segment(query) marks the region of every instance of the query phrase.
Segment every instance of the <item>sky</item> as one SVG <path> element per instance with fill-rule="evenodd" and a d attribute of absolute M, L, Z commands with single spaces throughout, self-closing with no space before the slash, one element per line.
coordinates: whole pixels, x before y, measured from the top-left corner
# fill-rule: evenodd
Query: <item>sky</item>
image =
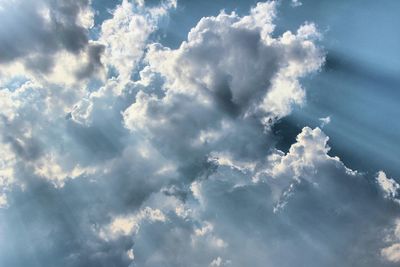
<path fill-rule="evenodd" d="M 0 266 L 64 267 L 129 267 L 308 266 L 398 266 L 400 262 L 400 127 L 398 101 L 400 97 L 400 36 L 396 27 L 400 22 L 398 1 L 293 0 L 260 1 L 226 0 L 200 1 L 178 0 L 0 0 Z"/>

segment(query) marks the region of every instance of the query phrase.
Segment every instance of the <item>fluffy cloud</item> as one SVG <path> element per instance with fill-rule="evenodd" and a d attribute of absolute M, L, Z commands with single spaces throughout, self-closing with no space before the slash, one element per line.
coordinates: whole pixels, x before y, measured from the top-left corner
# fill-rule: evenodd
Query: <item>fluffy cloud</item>
<path fill-rule="evenodd" d="M 89 31 L 93 24 L 94 13 L 90 6 L 90 0 L 71 1 L 67 0 L 60 1 L 48 0 L 38 1 L 3 1 L 0 10 L 2 21 L 0 28 L 0 63 L 2 67 L 0 74 L 0 81 L 17 76 L 23 76 L 60 83 L 71 83 L 75 81 L 88 78 L 95 74 L 95 70 L 102 68 L 100 57 L 104 49 L 103 45 L 89 40 Z"/>
<path fill-rule="evenodd" d="M 0 242 L 0 265 L 23 266 L 31 262 L 32 257 L 37 260 L 31 266 L 96 266 L 100 264 L 116 264 L 116 266 L 127 266 L 131 260 L 127 252 L 133 245 L 132 238 L 123 235 L 118 237 L 119 230 L 124 228 L 124 223 L 133 228 L 142 220 L 162 220 L 162 214 L 156 210 L 148 209 L 139 212 L 142 203 L 154 192 L 158 192 L 177 176 L 173 163 L 162 157 L 156 151 L 152 151 L 144 144 L 130 145 L 109 159 L 93 159 L 90 168 L 86 167 L 84 172 L 66 173 L 72 160 L 69 155 L 65 155 L 62 162 L 49 161 L 43 166 L 52 170 L 38 169 L 44 164 L 28 161 L 24 163 L 18 160 L 13 166 L 13 177 L 19 180 L 18 186 L 11 184 L 7 188 L 2 185 L 2 189 L 6 190 L 7 204 L 0 212 L 1 221 L 0 228 L 1 235 Z M 79 157 L 84 157 L 72 145 L 68 151 Z M 112 234 L 117 233 L 116 238 L 106 238 Z M 33 240 L 36 244 L 34 248 L 30 247 Z M 128 216 L 135 211 L 139 211 L 133 216 Z M 78 157 L 78 163 L 85 164 Z M 59 174 L 64 179 L 58 180 Z M 106 228 L 111 224 L 112 228 Z M 29 229 L 28 233 L 23 229 Z"/>
<path fill-rule="evenodd" d="M 2 1 L 0 11 L 3 22 L 0 29 L 1 42 L 0 51 L 0 58 L 2 62 L 8 62 L 20 58 L 28 58 L 32 56 L 43 61 L 53 61 L 51 57 L 54 52 L 63 49 L 76 54 L 88 44 L 87 27 L 93 24 L 86 18 L 90 17 L 90 8 L 88 0 L 71 1 L 69 0 L 58 1 L 50 0 L 41 0 L 39 1 Z M 43 65 L 52 64 L 50 62 Z M 35 64 L 36 67 L 41 65 Z"/>
<path fill-rule="evenodd" d="M 396 222 L 400 211 L 396 199 L 387 199 L 377 184 L 364 175 L 349 169 L 337 158 L 328 155 L 327 136 L 319 129 L 304 128 L 287 154 L 282 153 L 272 162 L 265 164 L 258 170 L 244 172 L 226 165 L 219 165 L 217 171 L 207 179 L 194 182 L 191 187 L 191 196 L 179 206 L 180 201 L 173 196 L 155 196 L 146 203 L 164 211 L 167 221 L 142 225 L 137 233 L 133 235 L 135 256 L 134 266 L 175 266 L 180 264 L 187 266 L 263 266 L 267 265 L 280 266 L 392 266 L 390 262 L 398 262 L 398 242 L 386 247 L 388 241 L 385 237 L 386 229 Z M 277 185 L 276 180 L 286 180 L 278 199 L 274 198 L 272 192 Z M 256 182 L 252 181 L 252 176 L 261 170 L 264 174 L 263 178 Z M 234 179 L 235 175 L 242 179 Z"/>
<path fill-rule="evenodd" d="M 393 198 L 397 197 L 397 191 L 399 190 L 400 186 L 394 179 L 388 178 L 384 172 L 382 171 L 381 170 L 378 174 L 377 178 L 376 178 L 379 185 L 387 198 Z"/>
<path fill-rule="evenodd" d="M 388 260 L 394 262 L 400 262 L 400 243 L 396 243 L 386 248 L 382 249 L 381 254 L 382 252 L 382 256 L 386 258 Z"/>
<path fill-rule="evenodd" d="M 139 1 L 139 6 L 137 3 L 133 3 L 123 0 L 121 4 L 114 10 L 112 19 L 107 20 L 102 24 L 100 40 L 106 44 L 105 62 L 116 69 L 121 79 L 129 80 L 133 70 L 143 55 L 147 40 L 150 34 L 155 31 L 158 19 L 166 15 L 169 9 L 176 7 L 176 1 L 170 0 L 163 2 L 161 6 L 150 8 L 145 7 L 143 3 Z"/>
<path fill-rule="evenodd" d="M 112 78 L 98 88 L 89 88 L 82 84 L 74 86 L 57 82 L 51 78 L 54 73 L 42 73 L 46 78 L 26 77 L 14 85 L 7 82 L 1 82 L 0 101 L 4 107 L 1 111 L 0 200 L 1 211 L 0 236 L 0 265 L 13 266 L 49 266 L 53 265 L 66 266 L 97 266 L 101 264 L 123 266 L 127 266 L 133 257 L 133 253 L 126 253 L 125 247 L 133 246 L 131 239 L 125 237 L 115 240 L 105 240 L 98 236 L 98 230 L 106 226 L 114 216 L 124 216 L 139 208 L 144 200 L 167 185 L 177 177 L 176 168 L 173 162 L 165 158 L 144 140 L 131 135 L 124 127 L 120 112 L 128 106 L 137 90 L 151 85 L 151 78 L 143 71 L 143 82 L 122 81 Z M 99 55 L 102 45 L 92 51 L 96 63 L 87 66 L 80 75 L 98 71 Z M 68 74 L 70 60 L 58 65 L 62 73 Z M 6 80 L 16 74 L 26 75 L 25 69 L 20 72 L 11 73 Z M 75 57 L 73 53 L 61 51 L 71 55 Z M 62 75 L 61 80 L 69 77 Z M 85 56 L 79 60 L 85 62 Z M 32 242 L 37 243 L 33 249 Z"/>
<path fill-rule="evenodd" d="M 117 42 L 109 33 L 107 42 L 88 40 L 81 47 L 82 52 L 59 48 L 52 54 L 45 50 L 35 51 L 27 48 L 26 54 L 22 52 L 11 59 L 9 65 L 18 64 L 32 53 L 43 53 L 60 61 L 54 65 L 51 73 L 42 73 L 32 76 L 23 69 L 14 66 L 10 69 L 5 68 L 3 74 L 4 80 L 0 79 L 0 101 L 2 105 L 0 126 L 2 130 L 2 138 L 5 148 L 2 158 L 13 159 L 3 161 L 12 170 L 22 159 L 28 165 L 32 166 L 34 172 L 58 185 L 62 185 L 65 179 L 77 177 L 87 172 L 92 173 L 98 160 L 109 159 L 117 153 L 122 153 L 122 139 L 127 138 L 121 119 L 120 112 L 132 98 L 130 90 L 147 86 L 144 78 L 142 82 L 134 83 L 128 80 L 121 82 L 113 78 L 107 81 L 99 88 L 90 84 L 76 84 L 75 78 L 82 79 L 102 72 L 102 54 L 106 51 L 118 49 L 114 47 Z M 142 53 L 149 34 L 156 29 L 157 17 L 165 16 L 168 8 L 175 6 L 173 1 L 149 8 L 141 4 L 124 2 L 117 6 L 111 19 L 104 22 L 102 28 L 105 32 L 113 22 L 120 28 L 121 32 L 115 34 L 120 36 L 133 35 L 125 40 L 124 51 L 130 51 L 129 46 L 140 44 L 133 53 Z M 93 18 L 88 0 L 75 2 L 65 1 L 60 2 L 46 1 L 35 3 L 28 2 L 25 7 L 18 1 L 3 4 L 1 12 L 7 12 L 21 6 L 19 12 L 31 11 L 41 18 L 47 14 L 51 19 L 48 23 L 57 23 L 57 19 L 67 24 L 78 24 L 86 39 L 89 30 L 83 26 L 91 27 Z M 142 18 L 149 28 L 132 27 L 127 30 L 125 24 L 117 21 L 134 21 Z M 123 52 L 123 56 L 128 58 L 130 71 L 134 69 L 140 57 L 135 59 Z M 27 31 L 23 24 L 18 24 L 22 31 Z M 45 7 L 49 14 L 40 12 Z M 109 52 L 104 56 L 107 63 Z M 13 45 L 22 50 L 23 46 Z M 38 42 L 46 42 L 39 37 Z M 75 77 L 69 80 L 69 74 Z M 58 13 L 65 14 L 65 18 Z M 70 36 L 75 41 L 76 37 Z M 114 51 L 113 55 L 119 54 Z"/>
<path fill-rule="evenodd" d="M 0 75 L 0 256 L 1 266 L 208 266 L 390 266 L 398 261 L 399 185 L 382 171 L 375 178 L 348 168 L 337 158 L 329 155 L 328 137 L 318 128 L 304 127 L 287 153 L 275 149 L 276 137 L 270 129 L 276 121 L 289 114 L 294 106 L 304 104 L 306 93 L 300 82 L 302 78 L 320 69 L 325 56 L 318 46 L 319 33 L 312 23 L 304 24 L 295 32 L 274 33 L 277 2 L 258 3 L 246 16 L 221 11 L 216 17 L 203 17 L 189 33 L 186 41 L 174 50 L 153 41 L 158 22 L 176 7 L 176 1 L 165 1 L 149 6 L 143 1 L 123 1 L 110 12 L 111 17 L 99 25 L 94 25 L 94 14 L 89 1 L 62 1 L 42 0 L 1 2 L 0 11 L 10 23 L 19 18 L 35 23 L 29 35 L 25 23 L 15 23 L 15 36 L 27 42 L 17 43 L 4 26 L 0 26 L 0 52 L 2 69 Z M 98 38 L 93 38 L 92 26 L 99 30 Z"/>
<path fill-rule="evenodd" d="M 274 38 L 272 32 L 274 28 L 275 2 L 260 3 L 250 11 L 250 15 L 241 17 L 234 13 L 228 14 L 221 12 L 218 16 L 204 18 L 189 32 L 187 40 L 177 49 L 173 50 L 158 44 L 150 45 L 145 58 L 148 63 L 149 70 L 159 74 L 165 81 L 162 87 L 156 92 L 139 91 L 134 102 L 124 113 L 124 120 L 127 128 L 137 133 L 144 133 L 163 153 L 176 158 L 181 164 L 181 170 L 191 170 L 184 174 L 191 179 L 201 173 L 207 164 L 207 155 L 212 152 L 227 153 L 236 158 L 250 160 L 264 155 L 273 142 L 269 136 L 269 129 L 275 120 L 288 114 L 294 104 L 303 104 L 305 92 L 299 83 L 299 78 L 319 68 L 323 61 L 323 55 L 314 42 L 318 34 L 313 24 L 306 24 L 300 27 L 296 34 L 287 31 L 281 36 Z"/>
<path fill-rule="evenodd" d="M 297 79 L 318 69 L 323 61 L 323 55 L 313 42 L 318 33 L 313 24 L 306 24 L 300 27 L 296 34 L 287 31 L 281 36 L 274 38 L 272 32 L 275 26 L 273 22 L 275 15 L 275 2 L 260 3 L 250 11 L 250 15 L 241 17 L 234 13 L 228 14 L 222 12 L 218 16 L 204 18 L 190 31 L 187 41 L 182 43 L 178 49 L 174 50 L 157 45 L 152 45 L 146 57 L 151 68 L 164 76 L 166 80 L 166 97 L 161 99 L 162 103 L 169 101 L 174 97 L 184 97 L 197 98 L 197 101 L 192 101 L 193 105 L 197 103 L 212 107 L 227 115 L 234 117 L 248 117 L 254 115 L 259 116 L 266 121 L 270 118 L 279 118 L 288 114 L 291 109 L 291 104 L 301 104 L 304 99 L 304 92 Z"/>
<path fill-rule="evenodd" d="M 176 6 L 176 2 L 171 0 L 150 8 L 139 1 L 133 3 L 125 0 L 112 11 L 112 18 L 107 20 L 101 25 L 99 40 L 90 40 L 90 35 L 96 35 L 94 28 L 94 12 L 91 7 L 91 1 L 87 0 L 71 1 L 39 0 L 41 1 L 11 1 L 2 3 L 0 14 L 3 20 L 0 30 L 0 63 L 2 67 L 0 74 L 0 81 L 8 82 L 10 78 L 22 77 L 55 83 L 62 85 L 73 86 L 82 81 L 86 81 L 93 78 L 103 80 L 107 73 L 114 75 L 115 69 L 123 79 L 129 79 L 132 72 L 143 54 L 148 37 L 157 29 L 156 25 L 161 17 L 166 16 L 169 9 Z"/>

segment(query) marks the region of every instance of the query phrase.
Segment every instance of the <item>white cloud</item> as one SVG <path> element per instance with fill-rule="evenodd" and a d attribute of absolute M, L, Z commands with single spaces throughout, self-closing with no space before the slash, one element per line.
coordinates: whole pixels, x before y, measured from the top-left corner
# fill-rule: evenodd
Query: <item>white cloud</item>
<path fill-rule="evenodd" d="M 133 249 L 131 249 L 127 251 L 127 256 L 130 258 L 128 259 L 134 260 L 134 254 Z"/>
<path fill-rule="evenodd" d="M 115 67 L 119 74 L 120 80 L 129 80 L 132 72 L 135 68 L 142 56 L 150 34 L 157 29 L 157 20 L 166 15 L 169 9 L 176 7 L 176 2 L 168 0 L 163 5 L 152 8 L 148 8 L 142 3 L 137 5 L 126 0 L 123 0 L 121 4 L 113 11 L 113 17 L 102 24 L 100 41 L 106 45 L 105 57 L 104 59 L 105 63 Z"/>
<path fill-rule="evenodd" d="M 368 178 L 357 172 L 349 169 L 336 157 L 329 156 L 328 138 L 319 128 L 313 129 L 305 127 L 287 153 L 275 152 L 273 159 L 260 159 L 255 168 L 248 168 L 245 172 L 239 168 L 233 168 L 228 160 L 216 161 L 217 170 L 206 179 L 195 180 L 190 187 L 190 194 L 182 199 L 177 192 L 172 190 L 156 193 L 143 204 L 154 210 L 159 209 L 168 219 L 158 224 L 142 221 L 140 229 L 134 227 L 131 220 L 126 222 L 129 227 L 120 231 L 129 236 L 133 233 L 135 257 L 134 263 L 141 266 L 157 266 L 163 264 L 173 266 L 180 264 L 187 266 L 263 266 L 267 264 L 275 266 L 292 266 L 296 264 L 327 266 L 347 265 L 350 260 L 354 266 L 365 266 L 365 260 L 376 266 L 385 266 L 382 260 L 395 261 L 397 256 L 397 240 L 400 235 L 397 223 L 389 242 L 384 237 L 385 230 L 399 215 L 400 209 L 393 199 L 387 199 L 384 191 L 378 194 L 373 194 L 380 185 L 368 182 Z M 259 172 L 263 172 L 262 177 L 254 183 L 251 178 Z M 276 198 L 272 192 L 275 187 L 281 188 Z M 287 251 L 291 251 L 290 255 L 282 257 Z M 241 175 L 241 179 L 234 178 Z"/>
<path fill-rule="evenodd" d="M 379 185 L 381 189 L 384 193 L 385 197 L 390 198 L 394 198 L 398 196 L 397 191 L 399 190 L 400 186 L 394 179 L 388 178 L 384 172 L 383 171 L 379 171 L 377 176 L 376 179 L 376 180 Z"/>
<path fill-rule="evenodd" d="M 37 58 L 44 50 L 28 51 L 23 47 L 6 62 L 2 62 L 0 100 L 0 208 L 0 265 L 21 254 L 30 260 L 34 254 L 42 266 L 114 265 L 119 266 L 233 266 L 346 266 L 350 263 L 354 266 L 377 265 L 399 261 L 400 223 L 396 225 L 385 240 L 385 233 L 399 217 L 398 192 L 399 184 L 380 171 L 372 184 L 366 175 L 348 168 L 338 158 L 329 155 L 328 137 L 318 128 L 304 127 L 287 153 L 275 148 L 275 138 L 270 128 L 279 119 L 289 114 L 294 105 L 303 105 L 306 93 L 300 82 L 301 78 L 320 69 L 325 56 L 318 44 L 319 34 L 315 24 L 305 23 L 295 32 L 274 33 L 277 2 L 258 3 L 246 16 L 222 12 L 214 17 L 204 17 L 191 30 L 185 42 L 175 49 L 151 43 L 150 37 L 157 29 L 157 21 L 168 16 L 168 11 L 176 7 L 176 1 L 165 1 L 150 7 L 142 0 L 124 1 L 111 12 L 111 18 L 102 23 L 99 42 L 87 39 L 78 48 L 58 47 L 51 54 L 51 58 Z M 73 10 L 72 23 L 88 38 L 87 31 L 93 27 L 94 12 L 86 0 L 76 2 L 60 1 Z M 42 0 L 38 15 L 45 25 L 52 23 L 52 0 Z M 28 60 L 50 66 L 52 71 L 32 72 Z M 8 88 L 16 73 L 26 76 L 17 87 Z M 26 240 L 35 240 L 34 251 Z M 320 119 L 323 125 L 330 122 L 328 117 Z M 100 85 L 90 86 L 96 76 Z M 132 81 L 131 74 L 137 74 L 138 80 Z M 53 57 L 59 60 L 47 65 Z M 39 47 L 45 44 L 35 39 Z"/>
<path fill-rule="evenodd" d="M 116 238 L 121 235 L 132 235 L 136 234 L 139 230 L 140 225 L 143 221 L 154 222 L 165 222 L 167 219 L 163 212 L 158 209 L 153 209 L 149 207 L 146 207 L 135 214 L 130 216 L 114 218 L 110 224 L 104 229 L 99 232 L 100 237 L 104 239 L 110 239 Z"/>
<path fill-rule="evenodd" d="M 77 164 L 71 167 L 60 164 L 59 161 L 62 161 L 56 156 L 60 157 L 58 155 L 46 154 L 34 164 L 33 169 L 35 174 L 43 178 L 48 180 L 53 183 L 56 187 L 60 187 L 64 186 L 66 179 L 74 179 L 78 177 L 83 176 L 91 175 L 96 173 L 96 168 L 92 167 L 81 167 Z"/>
<path fill-rule="evenodd" d="M 291 4 L 293 7 L 297 7 L 302 6 L 302 2 L 299 0 L 291 0 Z"/>
<path fill-rule="evenodd" d="M 216 17 L 203 18 L 190 32 L 187 41 L 182 43 L 178 49 L 174 50 L 158 45 L 152 45 L 146 56 L 152 70 L 161 73 L 166 79 L 166 97 L 160 100 L 160 106 L 163 102 L 170 101 L 178 94 L 182 94 L 190 98 L 195 98 L 206 108 L 214 107 L 234 116 L 248 116 L 255 114 L 264 117 L 283 117 L 290 112 L 292 104 L 302 104 L 304 99 L 304 92 L 297 79 L 318 69 L 323 61 L 323 55 L 313 41 L 318 34 L 313 24 L 306 24 L 299 28 L 297 33 L 286 32 L 279 38 L 272 38 L 272 31 L 275 26 L 272 22 L 275 15 L 275 6 L 274 2 L 260 4 L 252 9 L 249 16 L 241 17 L 234 13 L 228 14 L 222 12 Z"/>
<path fill-rule="evenodd" d="M 218 170 L 206 180 L 197 181 L 192 184 L 193 198 L 199 201 L 199 206 L 187 203 L 197 218 L 206 221 L 212 226 L 212 232 L 228 244 L 222 255 L 231 260 L 230 266 L 264 266 L 268 264 L 275 266 L 292 266 L 300 262 L 306 265 L 330 266 L 347 265 L 350 256 L 355 266 L 363 266 L 363 262 L 354 259 L 365 259 L 376 264 L 381 264 L 381 259 L 374 256 L 378 254 L 383 244 L 383 232 L 399 214 L 399 209 L 394 200 L 387 201 L 384 194 L 375 195 L 370 193 L 377 189 L 363 175 L 349 169 L 336 157 L 329 156 L 328 138 L 319 128 L 313 129 L 305 127 L 287 153 L 277 153 L 274 161 L 266 164 L 261 162 L 253 173 L 245 173 L 237 169 L 233 169 L 225 164 L 218 165 Z M 396 244 L 382 249 L 382 256 L 396 259 Z M 234 174 L 247 177 L 247 183 L 237 184 L 237 179 L 232 178 Z M 255 183 L 251 181 L 251 177 L 261 171 L 264 177 Z M 290 250 L 293 256 L 283 257 L 280 256 Z M 211 227 L 203 227 L 197 232 L 202 233 Z M 280 188 L 278 193 L 272 193 L 276 187 Z M 301 252 L 296 252 L 300 245 L 302 247 Z M 361 250 L 354 248 L 362 246 Z M 354 229 L 355 224 L 358 229 Z"/>
<path fill-rule="evenodd" d="M 251 10 L 248 16 L 241 17 L 234 13 L 228 14 L 221 12 L 217 17 L 205 17 L 189 32 L 187 41 L 183 42 L 178 49 L 171 49 L 160 44 L 151 44 L 145 58 L 148 63 L 147 72 L 161 75 L 164 81 L 155 91 L 138 91 L 133 104 L 123 112 L 125 125 L 132 133 L 144 136 L 163 154 L 176 159 L 181 167 L 191 173 L 184 174 L 189 180 L 198 175 L 193 165 L 210 164 L 206 161 L 211 152 L 227 155 L 234 161 L 248 162 L 266 153 L 271 143 L 268 129 L 277 119 L 289 114 L 293 104 L 303 104 L 305 93 L 298 79 L 311 72 L 320 69 L 324 56 L 314 41 L 317 34 L 316 28 L 311 24 L 302 25 L 295 34 L 288 32 L 279 37 L 273 37 L 275 10 L 275 2 L 259 4 Z"/>
<path fill-rule="evenodd" d="M 10 189 L 11 185 L 16 181 L 14 181 L 14 177 L 13 164 L 14 164 L 16 160 L 9 146 L 0 143 L 0 209 L 6 207 L 8 203 L 7 198 L 7 194 Z"/>
<path fill-rule="evenodd" d="M 29 53 L 20 58 L 16 56 L 12 61 L 4 63 L 0 73 L 0 103 L 2 104 L 0 128 L 2 132 L 1 141 L 10 147 L 8 155 L 1 155 L 0 161 L 12 157 L 14 161 L 7 160 L 7 169 L 9 174 L 24 161 L 24 166 L 31 169 L 32 174 L 45 179 L 61 188 L 69 178 L 103 175 L 102 166 L 96 166 L 99 156 L 105 158 L 100 154 L 88 156 L 93 150 L 98 151 L 102 150 L 106 155 L 117 149 L 118 143 L 124 130 L 118 119 L 120 115 L 119 105 L 124 105 L 115 100 L 122 91 L 127 91 L 136 86 L 144 87 L 152 78 L 143 71 L 143 81 L 136 83 L 127 81 L 121 82 L 115 79 L 108 80 L 99 90 L 90 93 L 87 85 L 76 80 L 97 76 L 100 80 L 105 78 L 102 57 L 104 46 L 101 42 L 89 40 L 81 49 L 73 53 L 69 50 L 59 49 L 52 54 L 57 61 L 52 63 L 52 69 L 48 72 L 38 72 L 27 69 L 25 60 L 33 55 Z M 127 13 L 127 19 L 143 18 L 152 30 L 156 29 L 157 17 L 166 16 L 167 10 L 177 4 L 173 1 L 167 1 L 160 6 L 148 7 L 136 7 L 124 0 L 124 6 L 118 6 L 111 20 L 104 22 L 104 25 L 121 19 L 121 13 Z M 82 27 L 92 28 L 93 18 L 93 11 L 86 0 L 76 3 L 66 1 L 58 4 L 49 0 L 42 3 L 40 16 L 51 16 L 55 12 L 62 12 L 71 7 L 71 16 L 77 16 L 75 22 Z M 121 36 L 132 34 L 142 34 L 145 29 L 134 27 L 135 33 L 131 33 L 122 22 L 114 27 L 120 27 Z M 174 171 L 174 165 L 161 166 L 156 176 L 169 175 Z M 19 76 L 22 84 L 14 88 L 8 88 L 9 82 Z M 139 48 L 141 54 L 149 33 L 145 32 Z M 12 183 L 25 184 L 24 179 L 13 179 Z M 27 9 L 37 10 L 37 6 L 30 2 Z M 129 46 L 138 41 L 127 39 L 133 43 L 127 43 L 124 49 L 129 50 Z M 110 131 L 110 122 L 113 126 L 114 132 Z M 101 138 L 97 140 L 92 135 L 96 135 Z M 133 60 L 132 64 L 137 64 L 137 60 Z M 113 42 L 111 36 L 108 41 Z"/>
<path fill-rule="evenodd" d="M 389 261 L 394 262 L 400 262 L 400 243 L 396 243 L 386 248 L 382 249 L 381 253 L 383 257 Z"/>
<path fill-rule="evenodd" d="M 381 250 L 381 255 L 386 261 L 393 262 L 395 263 L 400 262 L 400 220 L 396 218 L 394 229 L 391 230 L 390 234 L 386 237 L 387 241 L 391 243 L 392 244 L 386 247 Z M 382 172 L 378 174 L 382 176 L 385 174 Z M 386 177 L 381 177 L 382 180 L 384 178 L 387 179 Z"/>
<path fill-rule="evenodd" d="M 308 173 L 312 176 L 316 171 L 316 166 L 322 161 L 331 160 L 341 164 L 338 158 L 330 158 L 327 154 L 330 149 L 327 145 L 328 137 L 318 128 L 312 129 L 306 126 L 296 138 L 297 142 L 291 146 L 289 151 L 286 155 L 282 156 L 282 154 L 276 154 L 276 158 L 274 158 L 274 162 L 270 171 L 271 176 L 276 178 L 283 177 L 292 177 L 296 179 L 305 174 Z"/>
<path fill-rule="evenodd" d="M 328 117 L 319 118 L 320 123 L 321 121 L 320 127 L 323 128 L 323 127 L 331 122 L 331 120 L 330 116 L 326 116 Z"/>

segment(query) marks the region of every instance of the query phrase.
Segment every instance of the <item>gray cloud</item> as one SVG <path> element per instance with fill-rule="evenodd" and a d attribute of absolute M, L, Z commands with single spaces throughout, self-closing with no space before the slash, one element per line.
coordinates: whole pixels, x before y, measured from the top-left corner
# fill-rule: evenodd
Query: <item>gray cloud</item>
<path fill-rule="evenodd" d="M 90 6 L 88 1 L 44 1 L 6 4 L 0 13 L 20 7 L 17 13 L 33 22 L 32 36 L 23 34 L 27 29 L 23 23 L 15 24 L 16 36 L 32 44 L 15 45 L 13 38 L 0 26 L 1 49 L 6 55 L 1 64 L 22 60 L 28 68 L 35 68 L 45 79 L 39 81 L 29 79 L 17 89 L 0 89 L 1 116 L 0 125 L 0 265 L 9 266 L 232 266 L 391 266 L 397 262 L 399 237 L 396 229 L 399 215 L 398 184 L 381 172 L 374 178 L 347 168 L 338 158 L 329 156 L 328 137 L 319 129 L 304 128 L 287 153 L 275 149 L 276 137 L 270 129 L 278 119 L 288 115 L 293 107 L 304 103 L 305 92 L 300 83 L 301 78 L 319 69 L 325 58 L 318 44 L 319 33 L 313 24 L 304 24 L 294 33 L 286 32 L 278 36 L 274 33 L 275 2 L 262 3 L 251 9 L 248 16 L 221 13 L 215 17 L 205 17 L 189 32 L 188 39 L 175 50 L 148 40 L 157 27 L 157 21 L 177 4 L 171 0 L 147 8 L 141 1 L 134 2 L 124 1 L 111 12 L 112 17 L 101 25 L 100 42 L 90 41 L 78 13 Z M 73 73 L 82 81 L 100 72 L 104 64 L 108 70 L 115 69 L 116 73 L 94 88 L 45 82 L 63 56 L 53 56 L 61 50 L 83 59 Z M 8 21 L 17 18 L 6 13 Z M 68 68 L 68 60 L 59 73 Z M 137 80 L 132 80 L 132 73 L 137 74 Z M 49 7 L 49 16 L 42 10 Z"/>
<path fill-rule="evenodd" d="M 156 95 L 152 92 L 139 92 L 133 104 L 123 112 L 126 126 L 134 132 L 142 132 L 165 154 L 176 158 L 183 171 L 189 170 L 184 176 L 192 179 L 202 173 L 209 153 L 213 152 L 230 153 L 233 158 L 243 158 L 250 160 L 264 156 L 273 142 L 268 129 L 275 120 L 289 113 L 293 105 L 303 103 L 304 93 L 298 81 L 300 77 L 318 69 L 323 61 L 323 55 L 314 42 L 314 38 L 318 33 L 313 25 L 307 24 L 300 27 L 296 34 L 288 32 L 277 38 L 272 37 L 274 26 L 272 21 L 275 16 L 275 2 L 259 4 L 251 10 L 250 15 L 241 17 L 234 13 L 228 14 L 221 12 L 218 16 L 203 18 L 190 32 L 187 39 L 177 50 L 172 50 L 159 44 L 150 45 L 146 58 L 150 70 L 160 74 L 165 80 L 165 85 L 159 90 L 164 93 Z"/>
<path fill-rule="evenodd" d="M 93 75 L 103 67 L 103 65 L 101 61 L 101 56 L 105 50 L 105 46 L 101 44 L 92 44 L 88 46 L 87 61 L 87 65 L 85 66 L 80 70 L 76 74 L 78 79 L 82 79 L 90 77 Z"/>
<path fill-rule="evenodd" d="M 256 183 L 252 182 L 252 171 L 246 174 L 230 166 L 219 165 L 217 172 L 206 180 L 192 183 L 192 201 L 187 201 L 184 205 L 189 213 L 188 217 L 178 217 L 179 212 L 168 207 L 162 207 L 170 213 L 166 223 L 148 225 L 141 227 L 139 233 L 133 236 L 135 242 L 133 249 L 136 255 L 136 266 L 175 266 L 181 264 L 189 266 L 205 266 L 219 258 L 220 266 L 263 266 L 267 265 L 292 266 L 395 266 L 390 262 L 380 257 L 380 250 L 388 244 L 384 233 L 398 220 L 400 208 L 396 199 L 387 199 L 381 188 L 382 182 L 377 184 L 365 176 L 346 168 L 338 158 L 327 156 L 326 136 L 318 129 L 305 128 L 299 136 L 297 143 L 293 144 L 289 152 L 264 168 L 265 177 Z M 287 186 L 283 187 L 279 199 L 275 200 L 272 193 L 276 184 L 276 179 L 287 180 Z M 397 261 L 395 244 L 381 252 L 390 260 Z M 298 168 L 296 179 L 288 173 L 293 168 Z M 158 207 L 163 206 L 158 202 L 153 202 Z"/>
<path fill-rule="evenodd" d="M 103 68 L 100 58 L 104 51 L 104 45 L 94 43 L 89 41 L 89 31 L 92 26 L 92 12 L 89 0 L 70 1 L 66 0 L 59 1 L 49 0 L 32 1 L 7 1 L 1 4 L 0 11 L 0 15 L 2 18 L 2 23 L 0 27 L 0 64 L 7 66 L 14 63 L 20 63 L 32 74 L 46 80 L 50 78 L 45 75 L 55 72 L 57 65 L 65 63 L 60 61 L 60 53 L 66 53 L 73 56 L 86 57 L 87 63 L 82 66 L 76 71 L 75 76 L 79 80 L 93 76 Z M 21 73 L 10 72 L 14 75 L 21 75 Z"/>
<path fill-rule="evenodd" d="M 71 1 L 65 0 L 61 1 L 44 0 L 42 1 L 7 1 L 2 4 L 0 12 L 3 22 L 0 27 L 0 61 L 6 62 L 31 55 L 39 54 L 43 56 L 49 55 L 48 61 L 52 61 L 51 54 L 60 49 L 65 49 L 70 52 L 77 53 L 83 49 L 88 43 L 87 30 L 78 23 L 78 15 L 81 10 L 88 8 L 89 0 Z"/>

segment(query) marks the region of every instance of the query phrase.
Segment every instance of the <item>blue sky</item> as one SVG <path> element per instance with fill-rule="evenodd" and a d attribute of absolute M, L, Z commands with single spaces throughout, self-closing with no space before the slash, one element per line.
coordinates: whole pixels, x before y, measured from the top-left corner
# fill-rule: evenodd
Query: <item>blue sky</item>
<path fill-rule="evenodd" d="M 398 1 L 290 1 L 216 0 L 212 1 L 138 0 L 70 0 L 0 1 L 0 266 L 22 267 L 81 266 L 151 267 L 286 266 L 397 266 L 400 262 L 400 160 L 400 110 L 397 103 L 400 98 L 399 57 L 400 37 L 396 27 L 400 22 Z"/>

